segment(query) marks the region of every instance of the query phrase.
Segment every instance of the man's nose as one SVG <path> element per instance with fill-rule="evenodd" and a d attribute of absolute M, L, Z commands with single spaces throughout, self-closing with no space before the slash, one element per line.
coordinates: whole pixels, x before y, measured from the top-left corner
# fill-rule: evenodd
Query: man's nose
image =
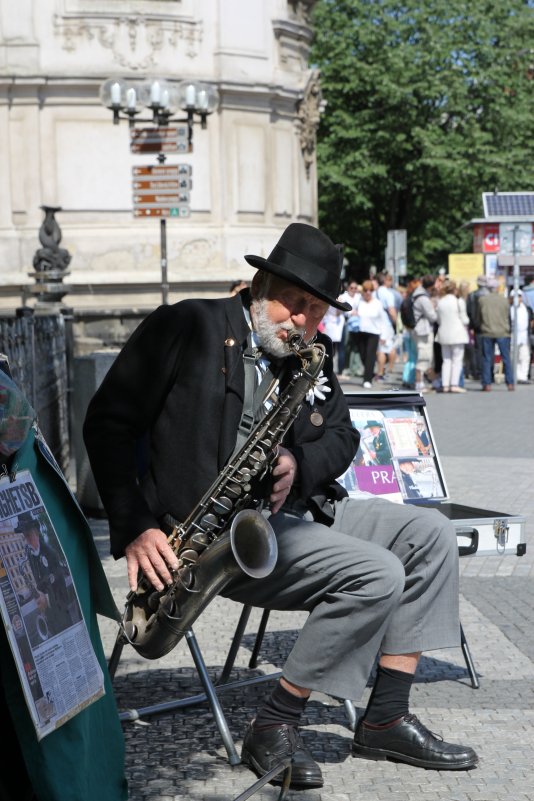
<path fill-rule="evenodd" d="M 291 318 L 293 323 L 296 327 L 303 327 L 306 323 L 306 314 L 303 312 L 295 312 L 291 314 Z"/>

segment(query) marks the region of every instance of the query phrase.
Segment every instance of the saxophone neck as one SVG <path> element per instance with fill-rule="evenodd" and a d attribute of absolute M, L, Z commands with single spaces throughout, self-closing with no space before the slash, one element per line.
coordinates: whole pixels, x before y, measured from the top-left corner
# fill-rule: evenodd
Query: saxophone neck
<path fill-rule="evenodd" d="M 324 345 L 315 342 L 315 336 L 310 342 L 306 343 L 301 335 L 293 334 L 289 341 L 289 346 L 300 361 L 302 373 L 312 380 L 317 378 L 324 364 L 326 356 L 326 351 Z"/>

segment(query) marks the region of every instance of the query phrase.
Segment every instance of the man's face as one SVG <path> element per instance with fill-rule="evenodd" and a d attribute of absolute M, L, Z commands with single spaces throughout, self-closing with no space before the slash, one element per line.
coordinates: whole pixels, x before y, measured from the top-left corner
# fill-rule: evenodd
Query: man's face
<path fill-rule="evenodd" d="M 414 464 L 411 462 L 401 462 L 400 465 L 401 470 L 405 473 L 406 473 L 410 474 L 414 472 L 415 468 Z"/>
<path fill-rule="evenodd" d="M 348 285 L 347 290 L 350 296 L 354 296 L 356 294 L 357 290 L 357 284 L 353 282 L 352 282 Z"/>
<path fill-rule="evenodd" d="M 31 549 L 34 551 L 37 551 L 39 547 L 39 529 L 34 527 L 26 531 L 25 534 L 26 541 Z"/>
<path fill-rule="evenodd" d="M 272 276 L 265 297 L 253 300 L 251 307 L 251 313 L 254 326 L 263 347 L 275 356 L 287 356 L 291 352 L 287 344 L 290 334 L 299 333 L 307 342 L 316 334 L 318 326 L 328 309 L 328 304 L 296 286 L 280 278 Z"/>

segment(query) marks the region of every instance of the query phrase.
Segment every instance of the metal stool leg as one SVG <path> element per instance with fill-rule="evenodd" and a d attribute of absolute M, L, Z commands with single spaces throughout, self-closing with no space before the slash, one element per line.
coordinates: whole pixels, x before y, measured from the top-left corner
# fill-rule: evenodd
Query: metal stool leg
<path fill-rule="evenodd" d="M 354 732 L 356 728 L 357 721 L 357 717 L 356 710 L 353 703 L 351 699 L 344 699 L 344 705 L 347 716 L 349 720 L 349 728 Z"/>
<path fill-rule="evenodd" d="M 240 795 L 233 800 L 236 801 L 246 801 L 260 789 L 284 770 L 284 772 L 281 789 L 277 801 L 283 801 L 286 799 L 290 786 L 292 767 L 291 757 L 285 757 L 282 761 L 269 771 Z"/>
<path fill-rule="evenodd" d="M 244 633 L 247 624 L 252 610 L 251 606 L 244 605 L 234 634 L 226 660 L 222 671 L 216 682 L 216 685 L 225 683 L 229 676 L 233 667 Z"/>
<path fill-rule="evenodd" d="M 249 662 L 249 668 L 256 668 L 258 655 L 263 641 L 264 636 L 270 613 L 270 610 L 264 609 L 258 630 L 254 646 Z"/>
<path fill-rule="evenodd" d="M 463 628 L 460 624 L 461 640 L 461 646 L 473 689 L 478 689 L 480 685 L 474 664 L 464 632 Z"/>
<path fill-rule="evenodd" d="M 239 764 L 241 760 L 238 754 L 213 684 L 208 674 L 207 669 L 195 636 L 191 628 L 186 633 L 186 639 L 194 661 L 198 673 L 204 689 L 218 728 L 228 755 L 228 758 L 231 765 L 235 765 Z"/>

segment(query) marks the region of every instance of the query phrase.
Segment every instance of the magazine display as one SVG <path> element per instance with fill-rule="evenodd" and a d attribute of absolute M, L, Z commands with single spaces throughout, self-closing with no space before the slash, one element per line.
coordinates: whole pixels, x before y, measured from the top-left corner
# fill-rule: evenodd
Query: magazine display
<path fill-rule="evenodd" d="M 415 405 L 411 408 L 405 405 L 400 408 L 387 409 L 359 408 L 350 407 L 352 425 L 360 432 L 360 445 L 351 465 L 338 480 L 352 496 L 365 491 L 398 502 L 439 501 L 447 498 L 447 492 L 434 448 L 428 423 L 421 409 Z"/>

